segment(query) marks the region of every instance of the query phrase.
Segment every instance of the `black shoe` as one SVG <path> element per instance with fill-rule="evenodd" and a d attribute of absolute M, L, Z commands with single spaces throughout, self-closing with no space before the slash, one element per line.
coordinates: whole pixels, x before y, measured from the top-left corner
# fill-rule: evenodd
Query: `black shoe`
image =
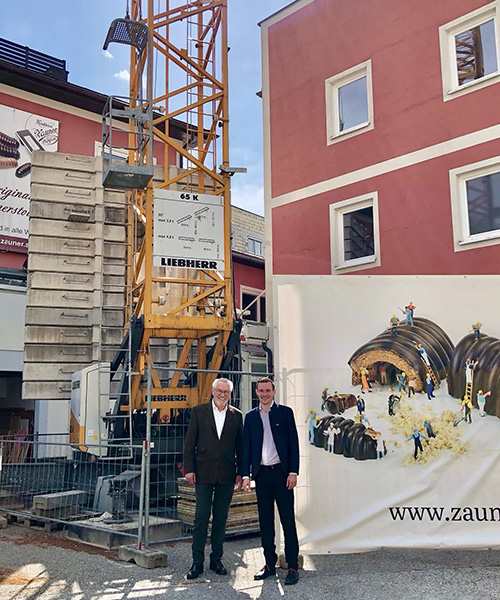
<path fill-rule="evenodd" d="M 226 569 L 220 559 L 216 560 L 211 560 L 210 563 L 210 569 L 213 571 L 218 575 L 227 575 L 228 573 Z"/>
<path fill-rule="evenodd" d="M 201 563 L 193 563 L 190 569 L 187 574 L 187 579 L 190 580 L 198 578 L 198 576 L 202 574 L 204 569 L 203 568 L 203 564 Z"/>
<path fill-rule="evenodd" d="M 254 580 L 263 580 L 267 578 L 276 574 L 276 570 L 275 568 L 271 568 L 266 564 L 258 573 L 254 575 Z"/>
<path fill-rule="evenodd" d="M 288 569 L 288 571 L 287 575 L 285 579 L 285 585 L 293 585 L 297 583 L 299 579 L 299 575 L 297 570 L 293 569 Z"/>

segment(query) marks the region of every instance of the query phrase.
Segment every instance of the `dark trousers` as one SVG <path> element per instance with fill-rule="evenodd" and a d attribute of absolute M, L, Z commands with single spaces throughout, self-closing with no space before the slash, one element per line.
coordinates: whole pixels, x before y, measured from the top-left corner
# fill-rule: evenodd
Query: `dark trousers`
<path fill-rule="evenodd" d="M 277 559 L 275 540 L 275 520 L 274 501 L 276 503 L 284 533 L 285 545 L 285 556 L 289 568 L 298 569 L 298 557 L 299 547 L 296 529 L 294 511 L 294 496 L 293 491 L 286 488 L 286 477 L 280 464 L 272 468 L 260 467 L 255 479 L 262 544 L 266 563 L 271 568 L 276 565 Z"/>
<path fill-rule="evenodd" d="M 207 538 L 208 526 L 211 512 L 212 514 L 212 521 L 211 542 L 212 550 L 210 556 L 210 560 L 220 560 L 223 555 L 223 545 L 225 537 L 225 527 L 229 508 L 233 493 L 234 485 L 208 484 L 199 484 L 197 483 L 195 487 L 196 495 L 196 504 L 193 535 L 192 550 L 193 562 L 198 563 L 204 563 L 204 550 Z"/>

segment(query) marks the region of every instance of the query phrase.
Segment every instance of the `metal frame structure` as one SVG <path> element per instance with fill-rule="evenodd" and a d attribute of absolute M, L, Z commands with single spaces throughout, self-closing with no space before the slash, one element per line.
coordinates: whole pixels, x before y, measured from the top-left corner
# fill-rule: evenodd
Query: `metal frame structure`
<path fill-rule="evenodd" d="M 147 393 L 142 376 L 149 365 L 152 373 L 151 409 L 160 409 L 161 418 L 169 418 L 175 410 L 189 407 L 210 398 L 214 374 L 206 372 L 220 369 L 233 325 L 230 230 L 230 182 L 228 121 L 227 0 L 132 0 L 130 18 L 147 24 L 154 57 L 152 61 L 137 61 L 135 49 L 131 48 L 130 98 L 139 98 L 144 79 L 153 110 L 152 131 L 156 143 L 164 144 L 164 174 L 160 181 L 157 176 L 145 189 L 132 191 L 129 213 L 129 257 L 133 312 L 126 320 L 143 317 L 144 331 L 133 369 L 136 374 L 132 377 L 130 389 L 131 409 L 145 408 Z M 223 198 L 224 216 L 224 272 L 153 266 L 154 195 L 157 188 L 216 195 Z M 151 341 L 160 337 L 166 345 L 174 343 L 177 349 L 176 368 L 193 367 L 200 370 L 195 380 L 182 381 L 182 371 L 176 371 L 169 381 L 162 381 L 156 369 Z M 169 136 L 169 121 L 175 118 L 186 123 L 185 139 L 183 145 Z M 177 163 L 185 167 L 169 168 L 174 155 L 179 157 Z M 134 165 L 134 154 L 130 151 L 129 164 Z"/>

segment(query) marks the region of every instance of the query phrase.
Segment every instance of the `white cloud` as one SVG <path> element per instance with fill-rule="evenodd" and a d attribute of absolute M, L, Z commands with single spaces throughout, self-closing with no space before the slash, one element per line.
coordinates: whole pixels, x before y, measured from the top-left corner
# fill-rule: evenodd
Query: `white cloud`
<path fill-rule="evenodd" d="M 113 59 L 115 57 L 107 50 L 102 50 L 102 52 L 105 58 L 109 59 Z"/>
<path fill-rule="evenodd" d="M 124 82 L 129 83 L 130 81 L 130 74 L 128 70 L 124 69 L 119 72 L 120 73 L 116 73 L 115 72 L 114 77 Z"/>
<path fill-rule="evenodd" d="M 264 214 L 264 190 L 261 181 L 257 183 L 245 184 L 238 185 L 237 183 L 232 183 L 231 198 L 231 203 L 236 206 L 257 214 L 262 215 Z"/>

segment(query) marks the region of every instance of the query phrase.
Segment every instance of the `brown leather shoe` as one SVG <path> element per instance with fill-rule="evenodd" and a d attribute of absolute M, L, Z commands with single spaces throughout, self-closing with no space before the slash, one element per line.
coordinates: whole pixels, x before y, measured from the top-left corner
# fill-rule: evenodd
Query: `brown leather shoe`
<path fill-rule="evenodd" d="M 270 567 L 266 564 L 258 573 L 254 575 L 254 580 L 263 580 L 276 574 L 276 569 Z"/>

